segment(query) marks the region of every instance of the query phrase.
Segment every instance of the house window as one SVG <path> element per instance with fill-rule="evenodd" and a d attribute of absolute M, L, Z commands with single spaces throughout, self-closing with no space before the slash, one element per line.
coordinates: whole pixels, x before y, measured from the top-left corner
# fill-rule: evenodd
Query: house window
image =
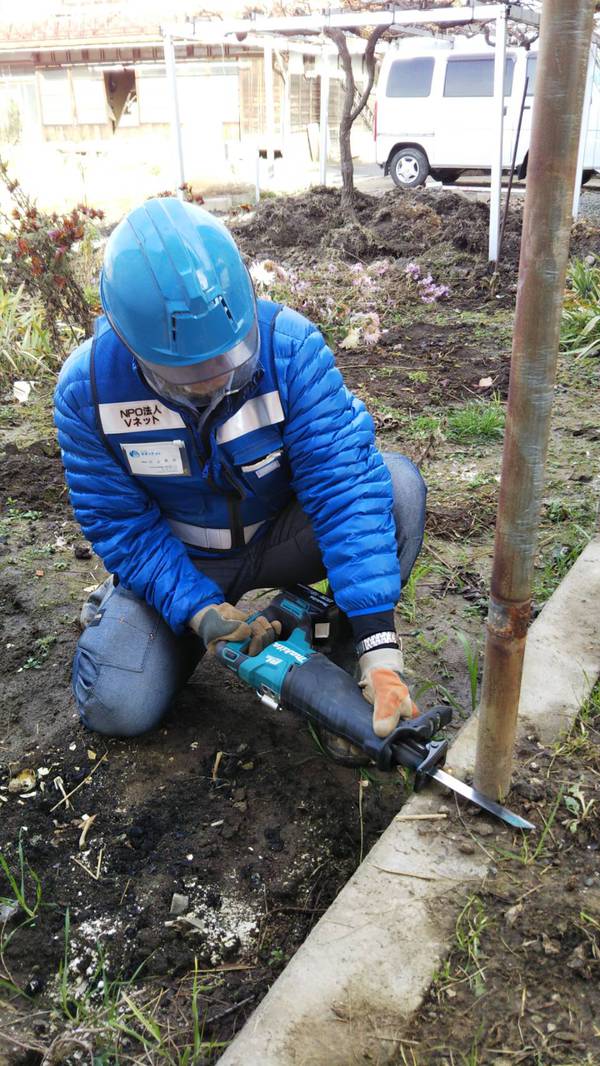
<path fill-rule="evenodd" d="M 71 86 L 67 70 L 50 70 L 38 72 L 40 81 L 40 97 L 42 121 L 43 125 L 71 125 L 75 123 L 75 118 Z"/>
<path fill-rule="evenodd" d="M 300 132 L 306 129 L 309 124 L 319 122 L 320 102 L 320 78 L 316 77 L 307 78 L 303 75 L 292 75 L 290 77 L 290 100 L 291 132 Z"/>
<path fill-rule="evenodd" d="M 77 123 L 81 125 L 103 125 L 107 123 L 109 118 L 107 106 L 107 100 L 103 75 L 94 73 L 85 69 L 73 68 L 72 73 L 72 83 Z"/>

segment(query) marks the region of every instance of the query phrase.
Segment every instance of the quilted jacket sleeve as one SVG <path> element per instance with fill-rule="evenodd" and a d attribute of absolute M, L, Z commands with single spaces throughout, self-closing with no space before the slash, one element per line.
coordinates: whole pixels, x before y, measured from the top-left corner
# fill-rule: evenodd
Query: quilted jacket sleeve
<path fill-rule="evenodd" d="M 279 358 L 278 377 L 286 419 L 284 439 L 291 466 L 294 491 L 313 524 L 336 601 L 349 616 L 387 610 L 394 606 L 400 595 L 400 582 L 391 480 L 381 455 L 375 446 L 373 422 L 364 405 L 348 391 L 321 334 L 313 327 L 305 338 L 287 345 L 287 355 Z"/>
<path fill-rule="evenodd" d="M 77 519 L 85 535 L 109 572 L 117 574 L 122 584 L 156 609 L 176 633 L 184 632 L 187 620 L 207 603 L 223 603 L 223 591 L 208 578 L 197 571 L 180 540 L 175 537 L 155 504 L 117 462 L 106 446 L 96 426 L 96 418 L 88 381 L 75 371 L 83 359 L 75 352 L 63 369 L 55 393 L 55 419 L 70 498 Z"/>

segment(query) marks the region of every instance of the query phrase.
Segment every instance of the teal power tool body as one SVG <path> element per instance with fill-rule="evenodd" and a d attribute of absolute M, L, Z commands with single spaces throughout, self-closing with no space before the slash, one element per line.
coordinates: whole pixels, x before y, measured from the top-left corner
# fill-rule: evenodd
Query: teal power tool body
<path fill-rule="evenodd" d="M 215 651 L 219 661 L 253 689 L 262 703 L 273 709 L 289 709 L 310 720 L 314 725 L 344 738 L 362 750 L 380 770 L 389 771 L 400 765 L 414 771 L 416 792 L 431 778 L 459 793 L 482 808 L 516 828 L 527 829 L 536 828 L 531 823 L 443 770 L 448 744 L 446 740 L 433 738 L 452 719 L 452 708 L 447 705 L 436 707 L 411 720 L 402 720 L 389 736 L 380 739 L 374 732 L 372 726 L 372 710 L 353 677 L 330 660 L 324 652 L 329 651 L 338 633 L 339 613 L 333 600 L 308 586 L 299 585 L 276 596 L 260 614 L 283 625 L 281 636 L 259 654 L 251 657 L 244 652 L 245 643 L 219 642 Z"/>

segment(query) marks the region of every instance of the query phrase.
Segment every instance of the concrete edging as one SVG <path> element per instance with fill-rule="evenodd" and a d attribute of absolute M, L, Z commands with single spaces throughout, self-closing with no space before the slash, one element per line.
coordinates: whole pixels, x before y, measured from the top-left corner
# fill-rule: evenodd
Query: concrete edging
<path fill-rule="evenodd" d="M 459 849 L 460 838 L 446 823 L 395 819 L 382 835 L 219 1061 L 220 1066 L 345 1066 L 367 1060 L 374 1066 L 382 1066 L 393 1056 L 398 1022 L 409 1017 L 420 1005 L 437 968 L 447 954 L 462 900 L 484 880 L 491 862 L 483 852 L 470 856 Z M 600 673 L 600 536 L 594 537 L 531 627 L 527 643 L 519 715 L 519 736 L 535 732 L 546 746 L 571 725 Z M 478 722 L 473 718 L 459 731 L 446 766 L 461 777 L 473 770 Z M 440 804 L 439 791 L 434 787 L 408 800 L 401 813 L 403 817 L 437 811 Z M 511 833 L 498 823 L 497 834 Z"/>

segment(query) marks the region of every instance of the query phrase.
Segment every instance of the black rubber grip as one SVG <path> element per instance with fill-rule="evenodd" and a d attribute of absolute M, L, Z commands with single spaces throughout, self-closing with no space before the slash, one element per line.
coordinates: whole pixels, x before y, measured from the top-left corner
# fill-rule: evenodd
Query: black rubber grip
<path fill-rule="evenodd" d="M 303 715 L 319 725 L 358 746 L 379 765 L 381 753 L 386 753 L 387 768 L 391 765 L 393 753 L 386 743 L 386 739 L 378 738 L 372 729 L 372 707 L 364 698 L 356 682 L 351 676 L 320 653 L 315 653 L 303 663 L 289 670 L 283 682 L 281 700 L 283 706 Z"/>
<path fill-rule="evenodd" d="M 451 721 L 452 708 L 446 705 L 436 707 L 411 720 L 402 720 L 393 732 L 385 738 L 378 738 L 372 728 L 372 707 L 364 698 L 356 682 L 352 677 L 322 654 L 316 652 L 302 664 L 291 668 L 284 679 L 281 695 L 281 704 L 361 748 L 381 769 L 388 770 L 397 765 L 403 765 L 415 769 L 428 759 L 432 736 Z M 438 745 L 436 762 L 442 763 L 447 745 Z"/>

